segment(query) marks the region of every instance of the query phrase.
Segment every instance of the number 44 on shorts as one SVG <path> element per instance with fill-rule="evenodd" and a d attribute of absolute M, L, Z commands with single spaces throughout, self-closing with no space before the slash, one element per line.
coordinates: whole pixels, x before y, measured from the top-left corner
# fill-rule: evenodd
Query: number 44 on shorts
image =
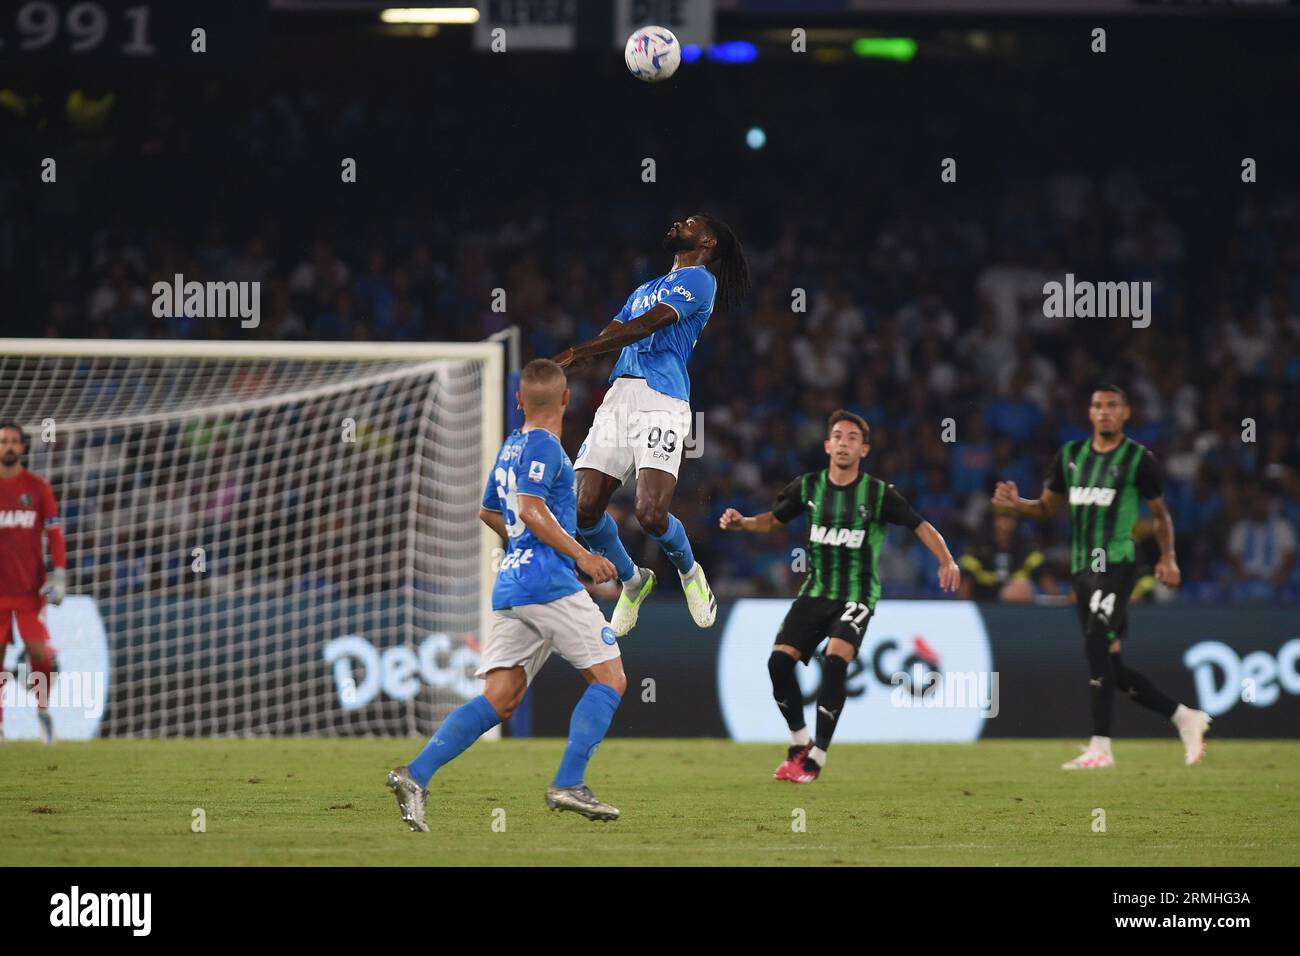
<path fill-rule="evenodd" d="M 1104 594 L 1102 590 L 1098 589 L 1092 593 L 1089 603 L 1089 609 L 1092 614 L 1099 614 L 1108 621 L 1113 612 L 1116 599 L 1116 592 Z"/>

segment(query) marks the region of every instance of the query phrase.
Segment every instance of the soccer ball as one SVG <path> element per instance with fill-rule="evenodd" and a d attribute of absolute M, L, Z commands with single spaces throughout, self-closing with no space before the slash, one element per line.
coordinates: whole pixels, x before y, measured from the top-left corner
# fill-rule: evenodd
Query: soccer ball
<path fill-rule="evenodd" d="M 681 57 L 681 47 L 675 35 L 668 29 L 657 26 L 649 26 L 639 29 L 630 36 L 625 47 L 625 62 L 629 70 L 636 78 L 648 82 L 664 81 L 673 75 L 680 63 Z"/>

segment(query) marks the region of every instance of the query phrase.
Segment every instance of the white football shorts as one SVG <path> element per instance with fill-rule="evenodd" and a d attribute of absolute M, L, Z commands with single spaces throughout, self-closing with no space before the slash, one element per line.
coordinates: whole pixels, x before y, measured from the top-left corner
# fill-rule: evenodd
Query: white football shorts
<path fill-rule="evenodd" d="M 620 653 L 614 633 L 588 592 L 582 590 L 547 603 L 523 605 L 493 612 L 492 629 L 482 653 L 476 676 L 483 677 L 492 669 L 524 666 L 529 685 L 552 653 L 556 651 L 576 669 L 582 670 L 619 657 Z"/>
<path fill-rule="evenodd" d="M 654 391 L 643 378 L 620 377 L 611 386 L 594 416 L 592 425 L 574 463 L 574 469 L 592 468 L 626 483 L 641 469 L 650 468 L 678 475 L 684 448 L 690 436 L 692 415 L 689 402 Z"/>

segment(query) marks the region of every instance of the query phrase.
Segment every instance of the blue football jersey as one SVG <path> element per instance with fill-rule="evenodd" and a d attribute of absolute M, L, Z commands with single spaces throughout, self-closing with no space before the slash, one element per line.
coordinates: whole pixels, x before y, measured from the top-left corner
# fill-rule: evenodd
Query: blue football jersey
<path fill-rule="evenodd" d="M 544 501 L 560 525 L 572 536 L 576 530 L 576 502 L 574 469 L 558 438 L 546 429 L 534 428 L 527 431 L 515 430 L 505 441 L 487 481 L 482 500 L 483 508 L 502 513 L 508 536 L 507 548 L 493 589 L 492 606 L 494 610 L 553 601 L 584 589 L 575 572 L 575 561 L 539 541 L 519 517 L 519 494 L 535 495 Z"/>
<path fill-rule="evenodd" d="M 644 339 L 624 347 L 610 377 L 610 383 L 622 376 L 641 376 L 653 390 L 689 402 L 689 379 L 686 366 L 695 344 L 713 311 L 717 284 L 711 272 L 704 266 L 689 266 L 668 273 L 636 288 L 615 320 L 625 322 L 638 317 L 662 302 L 669 304 L 678 314 L 678 320 Z"/>

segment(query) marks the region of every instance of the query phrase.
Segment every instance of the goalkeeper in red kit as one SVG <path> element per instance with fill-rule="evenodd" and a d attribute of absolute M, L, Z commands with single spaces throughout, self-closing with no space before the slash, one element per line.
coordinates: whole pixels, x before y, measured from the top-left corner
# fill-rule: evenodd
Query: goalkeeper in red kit
<path fill-rule="evenodd" d="M 26 647 L 31 683 L 36 693 L 40 729 L 45 743 L 53 742 L 53 723 L 47 708 L 55 656 L 44 621 L 44 603 L 61 604 L 66 592 L 66 549 L 53 492 L 47 481 L 23 467 L 22 458 L 28 449 L 28 440 L 20 424 L 0 421 L 0 665 L 16 625 Z M 48 537 L 52 571 L 47 578 L 43 537 Z M 3 710 L 0 709 L 0 738 L 3 734 Z M 0 669 L 0 682 L 8 676 Z M 0 707 L 4 696 L 0 685 Z"/>

